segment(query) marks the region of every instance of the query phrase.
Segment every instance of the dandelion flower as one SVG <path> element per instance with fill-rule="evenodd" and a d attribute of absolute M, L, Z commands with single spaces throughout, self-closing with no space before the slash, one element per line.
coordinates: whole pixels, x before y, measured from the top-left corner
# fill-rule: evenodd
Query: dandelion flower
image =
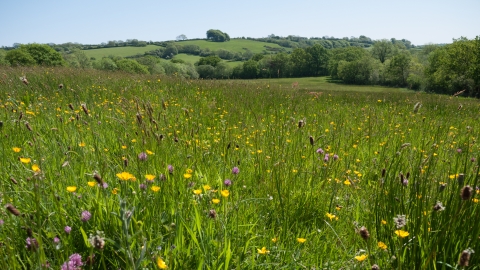
<path fill-rule="evenodd" d="M 364 254 L 363 255 L 355 256 L 355 259 L 360 262 L 364 261 L 368 256 L 369 255 Z"/>
<path fill-rule="evenodd" d="M 156 261 L 158 268 L 163 269 L 167 269 L 168 267 L 164 261 L 159 257 L 157 257 L 157 261 Z"/>
<path fill-rule="evenodd" d="M 81 147 L 85 147 L 87 145 L 83 142 L 82 142 L 78 144 L 80 148 Z"/>
<path fill-rule="evenodd" d="M 351 183 L 349 179 L 346 179 L 343 183 L 348 186 L 352 184 Z"/>
<path fill-rule="evenodd" d="M 116 195 L 118 192 L 118 188 L 114 188 L 112 191 L 112 194 Z"/>
<path fill-rule="evenodd" d="M 25 164 L 27 164 L 31 162 L 31 159 L 29 158 L 20 158 L 20 161 Z"/>
<path fill-rule="evenodd" d="M 146 150 L 146 152 L 148 155 L 152 155 L 155 153 L 149 150 Z"/>
<path fill-rule="evenodd" d="M 193 190 L 193 193 L 196 195 L 200 195 L 202 192 L 202 190 L 200 189 L 195 189 L 197 190 Z"/>
<path fill-rule="evenodd" d="M 120 179 L 126 181 L 131 180 L 135 180 L 136 178 L 131 174 L 127 172 L 120 172 L 122 173 L 117 173 L 116 176 Z"/>
<path fill-rule="evenodd" d="M 161 189 L 160 188 L 159 186 L 155 186 L 155 185 L 151 187 L 151 189 L 153 192 L 157 192 Z"/>
<path fill-rule="evenodd" d="M 331 220 L 333 220 L 336 216 L 335 215 L 330 213 L 326 213 L 326 216 Z"/>
<path fill-rule="evenodd" d="M 256 249 L 258 250 L 258 254 L 263 255 L 265 255 L 271 252 L 265 248 L 267 247 L 263 247 L 260 249 Z"/>
<path fill-rule="evenodd" d="M 274 243 L 275 243 L 279 240 L 277 239 L 279 238 L 275 237 L 270 240 Z"/>
<path fill-rule="evenodd" d="M 410 235 L 409 234 L 407 231 L 400 230 L 396 230 L 395 233 L 396 235 L 402 238 L 404 238 Z"/>
<path fill-rule="evenodd" d="M 184 176 L 185 179 L 188 179 L 192 177 L 193 176 L 189 173 L 185 173 Z"/>
<path fill-rule="evenodd" d="M 206 191 L 210 190 L 211 188 L 211 186 L 207 185 L 203 185 L 203 189 Z"/>
<path fill-rule="evenodd" d="M 215 198 L 213 199 L 212 200 L 213 205 L 214 204 L 218 204 L 220 201 L 220 199 Z"/>
<path fill-rule="evenodd" d="M 69 186 L 66 188 L 68 192 L 75 192 L 77 188 L 76 186 Z"/>
<path fill-rule="evenodd" d="M 297 238 L 297 240 L 296 238 L 297 242 L 302 244 L 306 242 L 306 239 L 304 238 Z"/>
<path fill-rule="evenodd" d="M 383 220 L 381 222 L 382 225 L 386 225 L 387 223 L 387 221 Z"/>
<path fill-rule="evenodd" d="M 227 197 L 230 195 L 229 190 L 222 190 L 221 193 L 222 196 L 226 198 Z"/>
<path fill-rule="evenodd" d="M 17 147 L 13 147 L 12 150 L 16 153 L 20 152 L 21 150 L 21 148 Z"/>
<path fill-rule="evenodd" d="M 87 186 L 94 187 L 96 183 L 95 181 L 90 181 L 86 183 L 89 185 Z"/>
<path fill-rule="evenodd" d="M 41 171 L 39 166 L 37 164 L 33 164 L 32 166 L 32 170 L 35 172 L 40 172 Z"/>
<path fill-rule="evenodd" d="M 377 243 L 377 245 L 380 249 L 385 250 L 387 249 L 387 245 L 384 243 L 380 241 L 380 242 Z"/>
<path fill-rule="evenodd" d="M 154 175 L 149 174 L 145 175 L 146 180 L 149 181 L 154 181 L 154 180 L 156 176 Z"/>

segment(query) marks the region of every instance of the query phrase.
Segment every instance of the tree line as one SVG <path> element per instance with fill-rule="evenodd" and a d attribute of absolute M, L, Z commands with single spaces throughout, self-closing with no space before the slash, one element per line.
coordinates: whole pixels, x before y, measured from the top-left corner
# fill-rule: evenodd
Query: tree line
<path fill-rule="evenodd" d="M 465 95 L 480 97 L 480 37 L 470 40 L 463 37 L 445 45 L 406 46 L 404 42 L 393 39 L 374 40 L 369 48 L 351 46 L 328 49 L 318 43 L 304 48 L 296 48 L 289 53 L 285 52 L 254 54 L 247 50 L 242 53 L 221 50 L 213 51 L 193 45 L 183 45 L 167 41 L 161 48 L 130 58 L 125 58 L 112 56 L 99 59 L 88 58 L 83 51 L 77 48 L 66 51 L 59 51 L 46 44 L 33 44 L 21 45 L 11 50 L 0 50 L 0 65 L 24 65 L 67 66 L 81 68 L 93 68 L 107 70 L 119 70 L 132 73 L 173 75 L 187 78 L 222 79 L 232 78 L 241 79 L 274 78 L 317 76 L 331 76 L 332 80 L 347 84 L 380 85 L 403 87 L 430 92 L 453 94 L 463 90 Z M 185 53 L 203 56 L 193 65 L 172 57 L 179 53 Z M 223 60 L 244 61 L 240 64 L 233 67 Z"/>

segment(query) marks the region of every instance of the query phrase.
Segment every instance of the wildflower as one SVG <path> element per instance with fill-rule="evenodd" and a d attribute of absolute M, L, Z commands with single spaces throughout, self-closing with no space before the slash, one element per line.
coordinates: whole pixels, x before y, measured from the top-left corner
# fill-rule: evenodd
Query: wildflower
<path fill-rule="evenodd" d="M 306 239 L 304 238 L 297 238 L 297 240 L 296 238 L 297 242 L 302 244 L 306 242 Z"/>
<path fill-rule="evenodd" d="M 407 231 L 400 230 L 396 230 L 395 233 L 396 235 L 402 238 L 404 238 L 410 235 L 409 234 Z"/>
<path fill-rule="evenodd" d="M 399 229 L 405 226 L 408 220 L 406 219 L 405 215 L 397 215 L 397 217 L 395 218 L 393 218 L 396 225 L 397 229 Z"/>
<path fill-rule="evenodd" d="M 61 270 L 80 270 L 84 263 L 82 262 L 81 255 L 80 255 L 76 253 L 74 254 L 73 254 L 69 257 L 69 261 L 64 263 L 61 268 Z"/>
<path fill-rule="evenodd" d="M 144 152 L 140 152 L 142 153 L 138 154 L 138 159 L 141 161 L 146 161 L 148 157 L 148 155 Z"/>
<path fill-rule="evenodd" d="M 81 220 L 82 222 L 86 222 L 91 219 L 91 213 L 88 211 L 83 211 L 81 214 Z"/>
<path fill-rule="evenodd" d="M 5 206 L 8 211 L 12 214 L 16 216 L 19 216 L 20 215 L 20 211 L 17 209 L 11 204 L 6 204 L 6 206 Z"/>
<path fill-rule="evenodd" d="M 112 194 L 116 195 L 118 192 L 118 188 L 114 188 L 112 191 Z"/>
<path fill-rule="evenodd" d="M 20 158 L 20 161 L 25 164 L 27 164 L 31 162 L 31 159 L 29 158 Z"/>
<path fill-rule="evenodd" d="M 0 219 L 0 225 L 1 227 L 4 223 L 4 221 Z"/>
<path fill-rule="evenodd" d="M 379 266 L 377 264 L 373 264 L 375 265 L 372 265 L 371 270 L 380 270 Z"/>
<path fill-rule="evenodd" d="M 202 192 L 202 190 L 200 189 L 195 189 L 197 190 L 193 190 L 193 193 L 196 195 L 200 195 Z"/>
<path fill-rule="evenodd" d="M 209 214 L 208 215 L 210 218 L 215 219 L 217 215 L 216 211 L 214 209 L 210 209 L 212 210 L 209 210 Z"/>
<path fill-rule="evenodd" d="M 445 208 L 441 202 L 440 201 L 436 201 L 438 202 L 434 205 L 433 210 L 436 211 L 443 211 Z"/>
<path fill-rule="evenodd" d="M 263 255 L 265 255 L 271 252 L 265 248 L 267 247 L 262 247 L 261 249 L 257 249 L 258 253 L 258 254 Z"/>
<path fill-rule="evenodd" d="M 334 154 L 333 159 L 335 161 L 339 159 L 339 156 L 336 154 Z"/>
<path fill-rule="evenodd" d="M 104 233 L 101 231 L 97 231 L 97 233 L 94 237 L 92 234 L 90 234 L 89 241 L 91 245 L 97 249 L 101 250 L 103 249 L 105 244 L 105 240 Z"/>
<path fill-rule="evenodd" d="M 206 191 L 210 190 L 212 188 L 208 185 L 203 185 L 203 189 Z"/>
<path fill-rule="evenodd" d="M 232 170 L 232 174 L 236 175 L 239 174 L 239 168 L 238 167 L 234 167 Z"/>
<path fill-rule="evenodd" d="M 66 234 L 70 234 L 71 230 L 72 230 L 70 226 L 65 226 L 64 230 Z"/>
<path fill-rule="evenodd" d="M 149 150 L 146 150 L 146 152 L 148 155 L 152 155 L 155 153 Z"/>
<path fill-rule="evenodd" d="M 348 186 L 351 185 L 351 181 L 348 179 L 346 179 L 343 183 Z"/>
<path fill-rule="evenodd" d="M 170 174 L 173 174 L 174 170 L 174 167 L 172 165 L 168 165 L 167 167 Z"/>
<path fill-rule="evenodd" d="M 364 261 L 368 256 L 369 255 L 364 254 L 363 255 L 355 256 L 355 259 L 360 262 Z"/>
<path fill-rule="evenodd" d="M 318 148 L 316 151 L 316 153 L 323 154 L 324 154 L 324 150 L 322 148 Z"/>
<path fill-rule="evenodd" d="M 189 173 L 186 173 L 183 175 L 185 179 L 188 179 L 192 177 L 193 176 Z"/>
<path fill-rule="evenodd" d="M 39 246 L 39 245 L 36 239 L 32 237 L 27 237 L 26 240 L 26 246 L 27 250 L 32 251 L 36 251 L 36 250 Z"/>
<path fill-rule="evenodd" d="M 333 220 L 336 216 L 335 215 L 330 213 L 326 213 L 326 216 L 331 220 Z"/>
<path fill-rule="evenodd" d="M 463 266 L 469 266 L 470 255 L 475 252 L 470 248 L 467 249 L 463 251 L 462 252 L 459 259 L 459 266 L 465 267 Z"/>
<path fill-rule="evenodd" d="M 77 145 L 80 147 L 85 147 L 86 146 L 85 142 L 81 142 Z"/>
<path fill-rule="evenodd" d="M 380 242 L 377 243 L 377 245 L 380 249 L 385 250 L 387 249 L 387 245 L 384 243 L 380 241 Z"/>
<path fill-rule="evenodd" d="M 212 200 L 213 205 L 214 204 L 218 204 L 220 201 L 220 199 L 214 198 Z"/>
<path fill-rule="evenodd" d="M 270 240 L 274 243 L 275 243 L 279 240 L 277 239 L 279 238 L 275 237 Z"/>
<path fill-rule="evenodd" d="M 155 186 L 155 185 L 151 187 L 151 189 L 153 192 L 157 192 L 161 189 L 160 188 L 159 186 Z"/>
<path fill-rule="evenodd" d="M 230 195 L 229 190 L 222 190 L 221 193 L 222 196 L 226 198 L 227 197 Z"/>
<path fill-rule="evenodd" d="M 328 162 L 329 160 L 329 154 L 325 154 L 324 158 L 324 162 Z"/>
<path fill-rule="evenodd" d="M 150 182 L 153 182 L 156 176 L 154 175 L 148 174 L 146 175 L 145 176 L 146 180 Z"/>
<path fill-rule="evenodd" d="M 54 245 L 55 244 L 59 244 L 60 242 L 60 238 L 57 237 L 59 236 L 55 236 L 53 240 Z"/>
<path fill-rule="evenodd" d="M 230 179 L 226 179 L 225 181 L 224 179 L 224 185 L 227 186 L 227 187 L 232 185 L 232 181 Z"/>
<path fill-rule="evenodd" d="M 156 260 L 157 266 L 161 269 L 167 269 L 168 267 L 164 261 L 159 257 L 157 257 L 157 262 Z"/>
<path fill-rule="evenodd" d="M 367 229 L 363 226 L 362 226 L 359 231 L 360 236 L 366 241 L 370 236 L 370 235 Z"/>
<path fill-rule="evenodd" d="M 136 180 L 136 178 L 131 174 L 127 172 L 120 172 L 122 173 L 117 173 L 116 176 L 120 179 L 125 181 L 132 180 Z"/>
<path fill-rule="evenodd" d="M 458 152 L 456 153 L 461 153 L 462 151 L 461 147 L 460 149 L 459 147 L 456 151 Z"/>
<path fill-rule="evenodd" d="M 104 183 L 101 177 L 98 173 L 94 173 L 94 176 L 93 177 L 98 184 L 101 185 L 105 184 L 105 181 Z"/>
<path fill-rule="evenodd" d="M 65 189 L 69 192 L 75 192 L 77 188 L 76 186 L 69 186 Z"/>
<path fill-rule="evenodd" d="M 86 183 L 89 185 L 87 186 L 94 187 L 96 183 L 95 181 L 90 181 Z"/>
<path fill-rule="evenodd" d="M 120 147 L 123 149 L 127 149 L 127 146 L 123 145 Z"/>
<path fill-rule="evenodd" d="M 470 186 L 466 186 L 462 188 L 461 192 L 460 196 L 461 195 L 462 200 L 468 200 L 472 197 L 473 193 L 473 189 Z"/>
<path fill-rule="evenodd" d="M 21 148 L 17 147 L 13 147 L 12 150 L 16 153 L 20 152 L 21 150 Z"/>
<path fill-rule="evenodd" d="M 142 184 L 139 185 L 139 188 L 142 190 L 146 190 L 147 186 L 146 185 L 142 183 Z"/>

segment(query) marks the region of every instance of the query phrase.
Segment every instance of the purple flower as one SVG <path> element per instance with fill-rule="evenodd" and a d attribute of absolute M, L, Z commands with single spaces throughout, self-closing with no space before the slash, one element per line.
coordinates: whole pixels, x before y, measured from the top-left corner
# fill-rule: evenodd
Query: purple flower
<path fill-rule="evenodd" d="M 60 240 L 58 237 L 59 236 L 54 237 L 53 241 L 55 243 L 53 244 L 57 244 L 61 241 Z"/>
<path fill-rule="evenodd" d="M 405 178 L 402 180 L 402 184 L 405 186 L 409 185 L 408 184 L 408 180 L 409 179 Z"/>
<path fill-rule="evenodd" d="M 4 224 L 4 221 L 0 219 L 0 226 Z"/>
<path fill-rule="evenodd" d="M 142 190 L 146 190 L 147 186 L 146 185 L 142 183 L 142 184 L 139 185 L 139 188 Z"/>
<path fill-rule="evenodd" d="M 36 239 L 32 237 L 31 239 L 31 237 L 27 237 L 26 242 L 26 248 L 31 251 L 35 251 L 39 246 L 39 245 Z"/>
<path fill-rule="evenodd" d="M 104 181 L 101 185 L 102 188 L 107 189 L 108 188 L 108 184 L 105 182 Z"/>
<path fill-rule="evenodd" d="M 224 182 L 224 185 L 227 186 L 227 187 L 232 185 L 232 181 L 230 179 L 226 179 Z"/>
<path fill-rule="evenodd" d="M 316 151 L 316 153 L 323 154 L 324 154 L 324 150 L 322 148 L 318 148 Z"/>
<path fill-rule="evenodd" d="M 69 226 L 65 226 L 64 231 L 66 232 L 64 233 L 70 234 L 71 230 L 71 227 Z"/>
<path fill-rule="evenodd" d="M 146 161 L 148 156 L 145 152 L 141 152 L 138 156 L 139 160 L 142 161 Z"/>
<path fill-rule="evenodd" d="M 239 174 L 239 168 L 238 167 L 234 167 L 232 170 L 232 174 L 236 175 Z"/>
<path fill-rule="evenodd" d="M 83 211 L 81 215 L 81 221 L 84 222 L 88 222 L 86 221 L 90 220 L 91 216 L 91 213 L 88 211 Z"/>
<path fill-rule="evenodd" d="M 340 157 L 336 154 L 333 156 L 333 160 L 338 160 L 339 158 Z"/>
<path fill-rule="evenodd" d="M 455 151 L 457 151 L 457 153 L 461 153 L 462 151 L 463 150 L 459 148 Z"/>
<path fill-rule="evenodd" d="M 328 162 L 329 160 L 329 154 L 325 154 L 324 158 L 324 162 Z"/>
<path fill-rule="evenodd" d="M 170 174 L 173 174 L 174 169 L 175 168 L 171 165 L 166 166 L 168 167 L 168 170 Z"/>
<path fill-rule="evenodd" d="M 469 160 L 472 162 L 476 162 L 476 158 L 473 157 Z"/>
<path fill-rule="evenodd" d="M 74 254 L 73 254 L 69 257 L 69 261 L 63 264 L 61 269 L 64 270 L 81 270 L 81 266 L 85 264 L 82 262 L 81 255 L 80 255 L 76 253 Z"/>

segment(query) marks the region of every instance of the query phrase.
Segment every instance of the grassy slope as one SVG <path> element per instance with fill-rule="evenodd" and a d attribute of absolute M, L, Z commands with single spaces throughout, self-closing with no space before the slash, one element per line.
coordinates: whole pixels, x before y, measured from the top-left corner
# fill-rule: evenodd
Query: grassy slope
<path fill-rule="evenodd" d="M 265 45 L 274 48 L 283 48 L 276 44 L 256 41 L 243 39 L 234 39 L 227 42 L 214 42 L 203 40 L 192 40 L 179 42 L 176 44 L 185 45 L 196 45 L 203 49 L 208 48 L 213 51 L 217 50 L 222 49 L 228 50 L 234 52 L 243 52 L 246 50 L 243 48 L 247 48 L 254 53 L 261 53 L 266 50 Z"/>
<path fill-rule="evenodd" d="M 148 51 L 151 51 L 159 48 L 159 46 L 153 45 L 148 45 L 145 47 L 126 47 L 108 48 L 96 49 L 88 50 L 84 50 L 85 54 L 89 57 L 95 57 L 96 59 L 100 59 L 103 57 L 107 57 L 111 55 L 124 57 L 131 56 L 138 54 L 142 54 Z"/>

